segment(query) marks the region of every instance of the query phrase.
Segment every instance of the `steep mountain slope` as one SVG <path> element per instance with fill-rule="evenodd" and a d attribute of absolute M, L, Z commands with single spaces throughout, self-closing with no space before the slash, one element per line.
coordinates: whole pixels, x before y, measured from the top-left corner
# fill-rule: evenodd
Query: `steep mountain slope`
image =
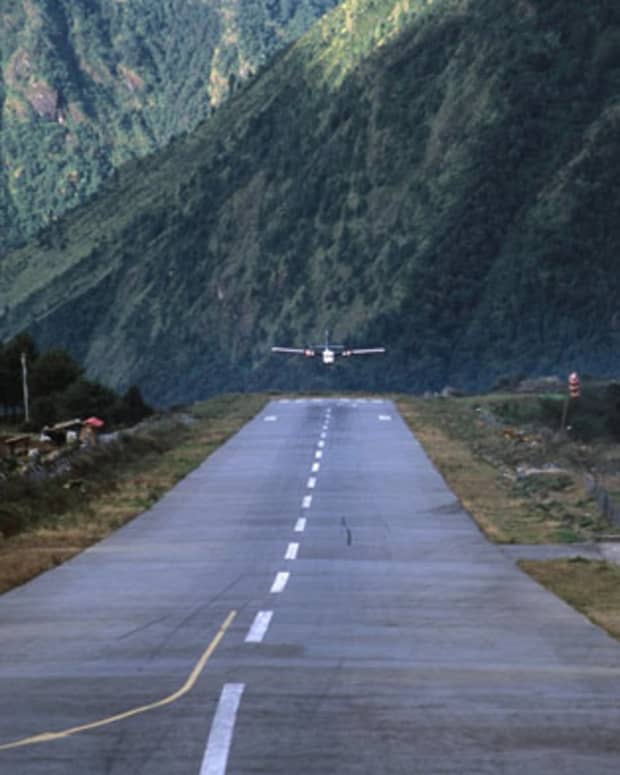
<path fill-rule="evenodd" d="M 0 333 L 6 335 L 28 326 L 44 343 L 71 347 L 92 373 L 118 387 L 137 381 L 155 403 L 191 398 L 225 387 L 326 385 L 421 389 L 449 383 L 482 388 L 501 373 L 576 368 L 608 373 L 618 370 L 620 265 L 620 144 L 620 7 L 609 1 L 543 0 L 346 0 L 194 133 L 147 160 L 127 165 L 97 198 L 40 235 L 39 243 L 9 256 L 0 279 Z M 389 357 L 328 372 L 306 363 L 289 365 L 269 355 L 268 345 L 316 337 L 327 324 L 338 338 L 389 345 Z"/>
<path fill-rule="evenodd" d="M 119 163 L 161 147 L 173 136 L 193 128 L 242 81 L 266 61 L 268 57 L 294 39 L 334 3 L 330 0 L 301 0 L 295 3 L 266 0 L 75 0 L 1 0 L 0 11 L 0 252 L 87 197 Z"/>

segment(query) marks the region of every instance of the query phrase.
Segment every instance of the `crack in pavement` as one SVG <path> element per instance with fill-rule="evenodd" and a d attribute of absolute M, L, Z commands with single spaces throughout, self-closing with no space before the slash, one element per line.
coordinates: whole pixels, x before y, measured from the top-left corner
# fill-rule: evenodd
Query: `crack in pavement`
<path fill-rule="evenodd" d="M 348 526 L 345 518 L 343 516 L 341 519 L 341 523 L 344 528 L 346 532 L 347 540 L 347 546 L 351 546 L 353 541 L 352 532 L 350 528 Z"/>

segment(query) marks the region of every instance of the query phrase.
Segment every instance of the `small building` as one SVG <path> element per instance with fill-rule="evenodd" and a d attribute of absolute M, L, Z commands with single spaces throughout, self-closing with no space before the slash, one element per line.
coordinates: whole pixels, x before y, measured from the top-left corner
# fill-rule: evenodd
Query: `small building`
<path fill-rule="evenodd" d="M 97 432 L 105 425 L 104 421 L 97 417 L 92 416 L 83 421 L 79 436 L 81 442 L 88 446 L 95 446 L 97 442 Z"/>

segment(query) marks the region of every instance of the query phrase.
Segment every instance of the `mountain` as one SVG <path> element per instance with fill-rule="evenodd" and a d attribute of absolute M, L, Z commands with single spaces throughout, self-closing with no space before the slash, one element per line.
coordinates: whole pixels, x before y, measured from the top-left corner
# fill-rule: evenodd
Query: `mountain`
<path fill-rule="evenodd" d="M 423 390 L 450 384 L 480 390 L 507 372 L 545 373 L 576 368 L 598 374 L 618 373 L 620 334 L 620 143 L 620 6 L 610 0 L 346 0 L 233 96 L 204 125 L 147 159 L 130 162 L 87 204 L 52 225 L 33 244 L 6 257 L 0 276 L 0 336 L 28 328 L 44 346 L 67 346 L 92 375 L 118 388 L 137 382 L 154 404 L 186 400 L 225 388 L 318 387 Z M 387 345 L 388 356 L 328 369 L 271 356 L 269 345 L 303 343 L 327 328 L 351 345 Z"/>
<path fill-rule="evenodd" d="M 128 159 L 144 155 L 166 144 L 171 138 L 194 127 L 214 110 L 237 85 L 262 66 L 275 51 L 286 46 L 334 3 L 328 0 L 156 0 L 1 0 L 0 15 L 0 254 L 93 193 L 110 172 Z"/>

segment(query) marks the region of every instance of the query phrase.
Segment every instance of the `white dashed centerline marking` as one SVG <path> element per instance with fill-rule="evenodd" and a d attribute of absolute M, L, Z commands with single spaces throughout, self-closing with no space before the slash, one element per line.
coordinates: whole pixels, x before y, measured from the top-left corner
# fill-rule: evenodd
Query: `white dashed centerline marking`
<path fill-rule="evenodd" d="M 308 495 L 303 498 L 302 504 L 302 508 L 307 509 L 309 509 L 311 505 L 312 501 L 312 496 Z"/>
<path fill-rule="evenodd" d="M 245 643 L 258 643 L 262 642 L 268 628 L 274 611 L 259 611 L 256 616 L 252 625 L 245 639 Z"/>
<path fill-rule="evenodd" d="M 277 421 L 277 416 L 275 415 L 269 415 L 264 418 L 265 423 L 266 422 L 273 422 Z"/>
<path fill-rule="evenodd" d="M 222 690 L 210 731 L 199 775 L 225 775 L 227 763 L 238 709 L 245 686 L 244 684 L 225 684 Z"/>
<path fill-rule="evenodd" d="M 270 590 L 271 593 L 276 594 L 282 592 L 286 586 L 289 579 L 290 573 L 288 572 L 278 572 Z"/>
<path fill-rule="evenodd" d="M 378 416 L 380 421 L 391 421 L 392 419 L 391 415 L 387 415 L 381 414 Z"/>
<path fill-rule="evenodd" d="M 320 440 L 318 443 L 318 447 L 320 448 L 324 448 L 325 444 L 325 442 L 324 440 Z"/>
<path fill-rule="evenodd" d="M 315 488 L 317 480 L 317 478 L 315 477 L 311 477 L 308 479 L 307 486 L 310 490 L 311 489 Z"/>
<path fill-rule="evenodd" d="M 312 464 L 312 472 L 315 473 L 319 471 L 320 469 L 320 463 L 316 462 Z"/>
<path fill-rule="evenodd" d="M 296 522 L 294 530 L 296 532 L 304 532 L 306 526 L 306 522 L 307 522 L 306 518 L 299 518 Z"/>
<path fill-rule="evenodd" d="M 327 434 L 325 433 L 327 432 L 323 431 L 320 434 L 320 438 L 323 439 L 325 439 Z"/>
<path fill-rule="evenodd" d="M 315 452 L 315 458 L 320 460 L 322 458 L 323 454 L 323 452 L 319 450 Z"/>
<path fill-rule="evenodd" d="M 292 542 L 288 544 L 284 559 L 289 560 L 293 560 L 297 559 L 298 552 L 299 548 L 299 543 Z"/>

